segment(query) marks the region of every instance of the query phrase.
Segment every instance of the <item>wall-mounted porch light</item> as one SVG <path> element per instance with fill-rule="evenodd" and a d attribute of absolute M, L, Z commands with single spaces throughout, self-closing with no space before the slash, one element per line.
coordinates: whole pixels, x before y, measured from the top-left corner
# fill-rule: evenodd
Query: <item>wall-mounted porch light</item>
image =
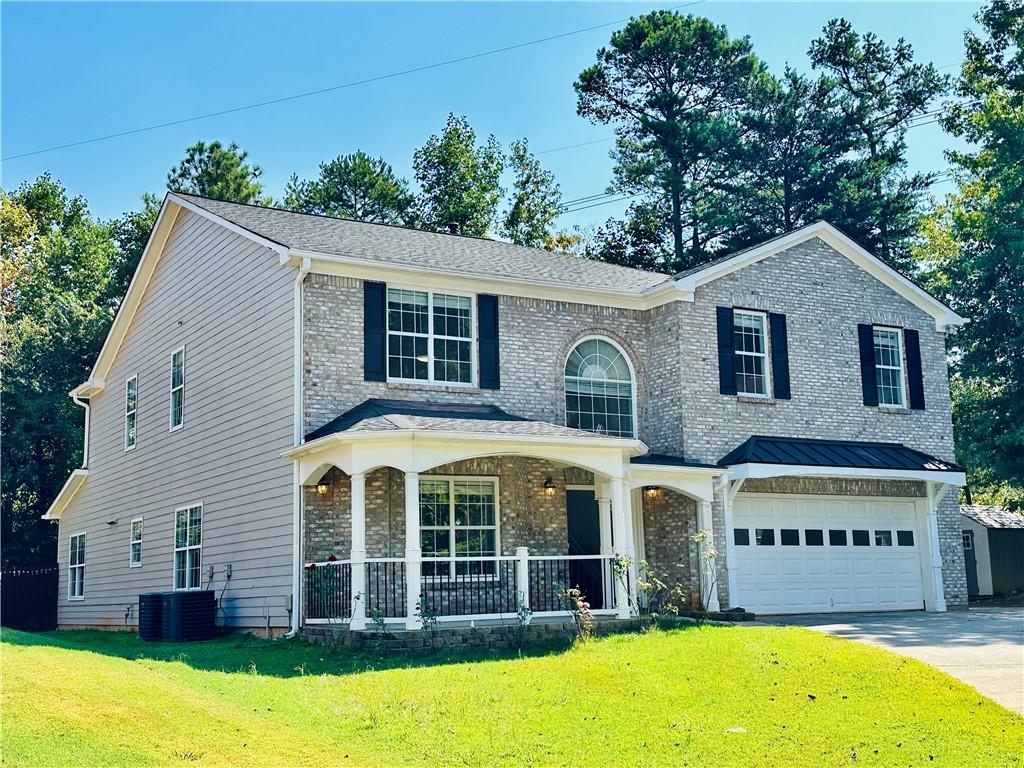
<path fill-rule="evenodd" d="M 647 486 L 644 490 L 644 494 L 646 498 L 651 500 L 659 498 L 661 495 L 661 488 L 654 486 Z"/>
<path fill-rule="evenodd" d="M 330 485 L 326 473 L 316 484 L 315 488 L 318 495 L 326 495 L 330 489 Z"/>
<path fill-rule="evenodd" d="M 555 483 L 550 476 L 545 479 L 543 486 L 543 491 L 545 495 L 550 497 L 554 496 L 557 488 Z"/>

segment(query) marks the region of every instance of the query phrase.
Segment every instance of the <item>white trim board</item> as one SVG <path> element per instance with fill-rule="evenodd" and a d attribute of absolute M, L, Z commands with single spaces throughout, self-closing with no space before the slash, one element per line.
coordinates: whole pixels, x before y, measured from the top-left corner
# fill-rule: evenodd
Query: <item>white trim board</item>
<path fill-rule="evenodd" d="M 938 331 L 965 324 L 967 320 L 919 287 L 908 278 L 890 267 L 835 227 L 824 221 L 820 221 L 774 239 L 675 280 L 676 285 L 682 292 L 693 295 L 698 287 L 814 238 L 818 238 L 889 288 L 933 317 Z"/>
<path fill-rule="evenodd" d="M 930 482 L 959 486 L 966 485 L 965 472 L 947 471 L 894 469 L 807 466 L 797 465 L 749 463 L 733 465 L 729 469 L 730 477 L 734 480 L 744 480 L 750 478 L 765 478 L 787 476 L 874 479 L 897 479 Z"/>
<path fill-rule="evenodd" d="M 74 498 L 83 485 L 89 474 L 88 469 L 80 468 L 72 471 L 64 485 L 41 519 L 52 520 L 60 519 L 64 511 Z"/>

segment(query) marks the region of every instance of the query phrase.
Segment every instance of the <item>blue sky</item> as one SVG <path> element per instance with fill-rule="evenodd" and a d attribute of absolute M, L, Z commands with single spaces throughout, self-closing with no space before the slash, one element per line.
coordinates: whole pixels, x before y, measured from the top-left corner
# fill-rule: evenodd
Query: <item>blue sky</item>
<path fill-rule="evenodd" d="M 6 156 L 381 75 L 610 22 L 674 4 L 622 3 L 282 4 L 270 3 L 2 3 L 2 156 Z M 609 141 L 555 152 L 545 150 L 611 137 L 611 128 L 591 124 L 576 115 L 572 83 L 616 25 L 465 62 L 294 101 L 3 162 L 0 182 L 7 189 L 48 170 L 74 193 L 85 195 L 95 216 L 112 217 L 135 208 L 142 192 L 163 192 L 167 170 L 179 160 L 186 146 L 198 139 L 238 142 L 262 168 L 266 191 L 278 198 L 290 174 L 313 175 L 319 162 L 358 148 L 383 157 L 410 180 L 412 150 L 442 127 L 448 111 L 466 114 L 480 135 L 495 134 L 504 144 L 523 136 L 557 176 L 566 200 L 603 192 L 610 178 Z M 861 31 L 872 30 L 890 42 L 903 35 L 919 55 L 954 75 L 963 56 L 962 37 L 979 3 L 726 3 L 705 1 L 685 9 L 726 25 L 733 36 L 749 35 L 756 51 L 777 74 L 787 63 L 806 71 L 808 43 L 831 17 L 845 16 Z M 934 124 L 911 129 L 908 154 L 914 170 L 945 169 L 943 151 L 952 141 Z M 562 226 L 598 224 L 624 208 L 621 202 L 565 215 Z"/>

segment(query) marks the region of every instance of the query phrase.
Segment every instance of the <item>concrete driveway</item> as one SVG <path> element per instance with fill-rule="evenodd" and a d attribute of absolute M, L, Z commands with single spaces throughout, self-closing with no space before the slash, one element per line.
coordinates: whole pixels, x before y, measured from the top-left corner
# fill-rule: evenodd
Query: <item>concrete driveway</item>
<path fill-rule="evenodd" d="M 910 612 L 863 614 L 822 614 L 763 618 L 766 623 L 802 626 L 835 635 L 873 644 L 923 661 L 971 685 L 981 693 L 1017 713 L 1024 714 L 1024 607 L 979 607 L 966 611 L 939 613 Z"/>

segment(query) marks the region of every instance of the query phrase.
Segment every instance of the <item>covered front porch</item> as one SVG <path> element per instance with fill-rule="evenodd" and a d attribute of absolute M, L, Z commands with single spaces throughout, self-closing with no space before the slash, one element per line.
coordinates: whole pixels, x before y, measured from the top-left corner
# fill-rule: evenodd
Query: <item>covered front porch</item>
<path fill-rule="evenodd" d="M 647 451 L 640 441 L 599 435 L 514 417 L 490 406 L 432 406 L 375 402 L 371 407 L 361 406 L 309 436 L 303 446 L 292 451 L 302 489 L 302 621 L 306 624 L 339 624 L 356 631 L 372 627 L 421 628 L 425 622 L 451 625 L 567 618 L 566 588 L 577 588 L 595 617 L 630 618 L 638 608 L 638 563 L 645 559 L 697 594 L 701 593 L 700 554 L 690 537 L 701 527 L 710 527 L 713 480 L 722 470 L 675 461 L 631 463 Z M 718 609 L 714 590 L 705 590 L 712 596 L 708 609 Z"/>

